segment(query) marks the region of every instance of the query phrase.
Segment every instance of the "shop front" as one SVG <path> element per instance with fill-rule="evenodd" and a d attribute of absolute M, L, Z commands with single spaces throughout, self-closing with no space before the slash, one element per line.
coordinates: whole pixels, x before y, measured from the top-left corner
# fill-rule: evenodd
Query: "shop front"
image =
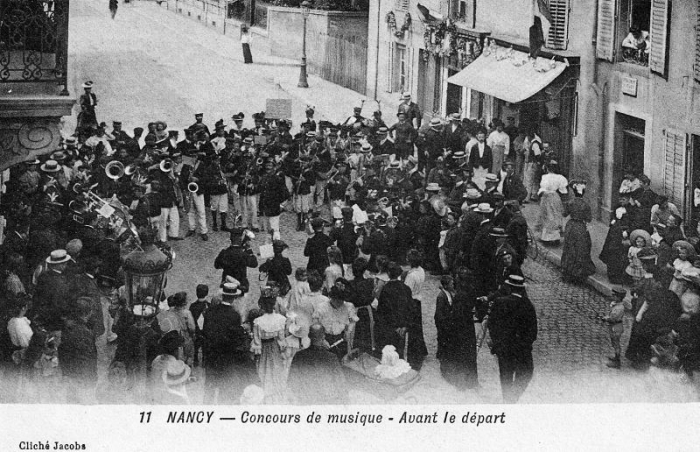
<path fill-rule="evenodd" d="M 572 139 L 576 132 L 577 99 L 576 84 L 578 77 L 578 67 L 565 58 L 557 57 L 531 59 L 525 51 L 499 45 L 493 40 L 489 40 L 481 55 L 463 70 L 447 79 L 447 83 L 465 88 L 465 116 L 474 119 L 482 119 L 486 125 L 498 118 L 506 124 L 512 124 L 522 131 L 535 130 L 543 141 L 549 143 L 559 162 L 563 172 L 567 175 L 572 165 Z"/>

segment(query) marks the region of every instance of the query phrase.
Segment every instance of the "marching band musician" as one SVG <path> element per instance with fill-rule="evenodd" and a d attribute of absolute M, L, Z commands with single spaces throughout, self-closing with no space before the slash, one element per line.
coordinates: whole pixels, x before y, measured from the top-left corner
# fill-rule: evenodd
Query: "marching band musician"
<path fill-rule="evenodd" d="M 304 231 L 306 222 L 309 217 L 309 212 L 313 202 L 312 187 L 315 187 L 316 179 L 316 174 L 311 164 L 312 158 L 311 156 L 304 154 L 299 156 L 299 160 L 293 167 L 291 179 L 293 186 L 293 200 L 295 211 L 297 214 L 297 231 Z"/>
<path fill-rule="evenodd" d="M 315 156 L 314 169 L 316 173 L 316 181 L 315 188 L 316 204 L 315 202 L 316 209 L 320 209 L 325 204 L 325 193 L 331 171 L 333 167 L 330 151 L 321 147 L 321 152 L 316 153 Z"/>
<path fill-rule="evenodd" d="M 242 222 L 243 226 L 255 232 L 259 232 L 258 211 L 259 178 L 257 164 L 253 153 L 247 152 L 244 155 L 243 167 L 239 170 L 239 176 L 242 178 L 238 184 L 238 192 L 241 198 L 241 206 Z"/>
<path fill-rule="evenodd" d="M 188 128 L 184 130 L 186 138 L 176 144 L 176 150 L 184 156 L 190 157 L 195 155 L 197 150 L 196 148 L 195 135 L 195 130 L 192 128 Z"/>
<path fill-rule="evenodd" d="M 215 123 L 215 136 L 210 140 L 213 146 L 216 153 L 220 153 L 225 147 L 226 141 L 226 132 L 225 128 L 226 126 L 222 118 Z"/>
<path fill-rule="evenodd" d="M 212 227 L 213 231 L 218 232 L 217 215 L 220 215 L 221 221 L 221 231 L 229 231 L 227 224 L 228 202 L 228 185 L 220 163 L 220 157 L 215 154 L 209 154 L 204 162 L 204 183 L 205 191 L 210 195 L 210 208 L 212 215 Z"/>
<path fill-rule="evenodd" d="M 378 142 L 373 151 L 374 155 L 395 155 L 396 153 L 394 141 L 389 137 L 389 130 L 384 126 L 379 128 L 377 132 Z"/>
<path fill-rule="evenodd" d="M 280 240 L 280 224 L 281 204 L 285 202 L 289 197 L 289 193 L 286 186 L 282 173 L 276 172 L 273 158 L 269 157 L 264 160 L 264 172 L 261 177 L 259 185 L 260 197 L 259 208 L 262 215 L 262 228 L 264 232 L 271 234 L 272 240 Z"/>
<path fill-rule="evenodd" d="M 189 229 L 186 237 L 194 236 L 198 227 L 202 240 L 208 241 L 208 231 L 204 201 L 204 192 L 202 184 L 200 184 L 200 179 L 203 174 L 203 164 L 202 160 L 205 158 L 206 154 L 202 152 L 197 154 L 194 166 L 184 165 L 180 174 L 181 187 L 184 186 L 187 191 L 189 199 L 187 212 Z M 191 192 L 192 187 L 197 189 Z"/>
<path fill-rule="evenodd" d="M 317 126 L 316 122 L 313 117 L 315 113 L 314 107 L 307 106 L 305 113 L 306 117 L 304 121 L 300 124 L 305 127 L 306 131 L 310 131 L 315 132 L 317 131 Z"/>
<path fill-rule="evenodd" d="M 331 213 L 334 220 L 341 219 L 341 210 L 345 205 L 345 194 L 350 181 L 347 162 L 343 159 L 338 159 L 336 166 L 335 172 L 328 180 L 328 193 L 331 205 Z"/>
<path fill-rule="evenodd" d="M 417 133 L 416 130 L 411 123 L 407 120 L 407 116 L 405 112 L 400 111 L 397 115 L 398 120 L 399 121 L 388 130 L 393 133 L 393 139 L 397 159 L 404 160 L 410 155 L 414 155 L 414 143 L 417 137 Z"/>
<path fill-rule="evenodd" d="M 361 114 L 362 110 L 362 107 L 354 107 L 352 116 L 348 117 L 342 125 L 351 129 L 358 129 L 361 127 L 362 123 L 365 119 Z"/>
<path fill-rule="evenodd" d="M 172 163 L 169 169 L 165 163 L 160 165 L 161 173 L 158 178 L 161 187 L 160 200 L 161 213 L 160 218 L 158 235 L 160 242 L 165 242 L 168 240 L 182 240 L 179 234 L 180 218 L 179 213 L 179 209 L 182 205 L 182 192 L 180 191 L 179 182 L 174 172 L 175 164 Z"/>
<path fill-rule="evenodd" d="M 208 128 L 203 122 L 203 113 L 196 113 L 195 116 L 195 123 L 191 124 L 189 128 L 194 130 L 199 129 L 203 130 L 208 134 L 206 135 L 210 135 L 210 132 Z"/>

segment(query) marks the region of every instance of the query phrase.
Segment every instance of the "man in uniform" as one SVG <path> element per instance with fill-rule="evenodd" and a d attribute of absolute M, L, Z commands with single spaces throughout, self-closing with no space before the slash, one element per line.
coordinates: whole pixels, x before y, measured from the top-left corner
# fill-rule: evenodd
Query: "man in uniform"
<path fill-rule="evenodd" d="M 113 121 L 113 130 L 110 135 L 114 138 L 110 142 L 111 147 L 116 150 L 121 149 L 127 147 L 127 143 L 131 142 L 131 137 L 124 131 L 122 129 L 122 123 L 119 121 Z"/>
<path fill-rule="evenodd" d="M 443 126 L 441 120 L 436 117 L 430 120 L 430 126 L 428 131 L 426 131 L 424 137 L 421 141 L 421 152 L 419 152 L 419 168 L 428 172 L 433 168 L 438 157 L 443 154 L 444 140 Z"/>
<path fill-rule="evenodd" d="M 401 111 L 397 114 L 398 122 L 391 127 L 390 131 L 393 132 L 393 137 L 396 154 L 397 159 L 405 160 L 409 156 L 414 154 L 414 143 L 417 137 L 417 133 L 416 130 L 408 119 L 407 114 Z"/>
<path fill-rule="evenodd" d="M 263 223 L 262 228 L 264 232 L 270 233 L 273 240 L 280 240 L 280 224 L 281 204 L 288 200 L 289 194 L 282 173 L 275 173 L 274 163 L 272 158 L 267 158 L 264 163 L 264 172 L 260 179 L 260 183 L 259 187 L 260 195 L 259 207 L 262 215 Z"/>
<path fill-rule="evenodd" d="M 402 101 L 398 109 L 398 113 L 405 113 L 406 119 L 416 130 L 420 129 L 422 121 L 422 115 L 419 108 L 417 104 L 411 101 L 411 94 L 408 92 L 403 92 L 401 99 Z"/>
<path fill-rule="evenodd" d="M 376 155 L 393 155 L 396 153 L 395 148 L 394 141 L 389 137 L 388 132 L 388 128 L 384 127 L 380 127 L 377 132 L 377 138 L 378 140 L 375 147 L 374 146 L 373 153 Z"/>
<path fill-rule="evenodd" d="M 505 403 L 516 403 L 524 392 L 532 378 L 534 368 L 532 356 L 532 346 L 537 337 L 537 331 L 538 325 L 536 312 L 525 291 L 524 277 L 516 275 L 511 275 L 503 286 L 507 294 L 499 297 L 495 300 L 491 309 L 488 322 L 491 340 L 491 352 L 498 357 L 500 379 L 503 397 Z"/>
<path fill-rule="evenodd" d="M 249 291 L 249 283 L 247 273 L 247 268 L 256 268 L 258 264 L 257 259 L 251 248 L 249 243 L 250 239 L 246 231 L 237 227 L 231 228 L 230 237 L 231 245 L 227 248 L 221 251 L 215 260 L 214 267 L 222 270 L 222 283 L 226 283 L 228 275 L 234 278 L 240 283 L 240 288 L 244 293 Z"/>
<path fill-rule="evenodd" d="M 198 225 L 202 239 L 207 242 L 208 238 L 208 231 L 205 206 L 204 201 L 204 191 L 203 187 L 204 181 L 199 179 L 204 175 L 203 163 L 200 160 L 206 155 L 203 153 L 198 155 L 194 167 L 187 165 L 183 166 L 180 177 L 181 185 L 187 187 L 189 183 L 195 182 L 198 188 L 196 192 L 191 194 L 188 189 L 189 197 L 188 220 L 189 230 L 185 237 L 194 236 Z"/>
<path fill-rule="evenodd" d="M 242 221 L 244 226 L 248 227 L 255 232 L 259 232 L 258 211 L 258 196 L 260 192 L 259 185 L 259 176 L 257 167 L 253 154 L 247 151 L 244 155 L 244 165 L 239 171 L 240 182 L 238 184 L 238 190 L 241 200 Z"/>
<path fill-rule="evenodd" d="M 206 131 L 208 137 L 210 135 L 210 131 L 207 126 L 203 123 L 203 113 L 196 113 L 195 116 L 195 123 L 194 123 L 188 128 L 193 129 L 201 129 L 205 131 Z"/>

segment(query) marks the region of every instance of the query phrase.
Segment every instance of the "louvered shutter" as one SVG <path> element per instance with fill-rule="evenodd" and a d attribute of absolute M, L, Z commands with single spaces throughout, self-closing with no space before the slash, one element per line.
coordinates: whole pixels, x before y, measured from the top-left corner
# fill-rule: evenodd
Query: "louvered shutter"
<path fill-rule="evenodd" d="M 386 73 L 387 77 L 386 84 L 386 92 L 393 92 L 394 76 L 393 78 L 394 68 L 394 46 L 393 42 L 386 42 L 387 52 L 387 68 Z"/>
<path fill-rule="evenodd" d="M 670 201 L 678 207 L 682 215 L 685 207 L 685 176 L 686 160 L 687 134 L 667 128 L 665 138 L 664 190 Z"/>
<path fill-rule="evenodd" d="M 569 0 L 548 0 L 548 7 L 553 20 L 551 24 L 546 42 L 546 47 L 550 49 L 556 49 L 563 50 L 567 48 L 568 38 Z"/>
<path fill-rule="evenodd" d="M 669 0 L 652 0 L 651 15 L 651 26 L 650 34 L 651 48 L 649 62 L 649 66 L 652 71 L 663 76 L 666 76 L 667 39 L 669 15 Z"/>
<path fill-rule="evenodd" d="M 597 58 L 607 60 L 613 63 L 615 51 L 615 16 L 616 0 L 598 0 L 598 20 L 597 29 L 596 52 Z"/>
<path fill-rule="evenodd" d="M 408 11 L 409 1 L 410 0 L 396 0 L 395 3 L 395 9 L 399 11 Z"/>
<path fill-rule="evenodd" d="M 697 13 L 695 30 L 696 38 L 695 60 L 694 69 L 694 76 L 696 81 L 700 82 L 700 0 L 698 0 L 697 5 Z"/>

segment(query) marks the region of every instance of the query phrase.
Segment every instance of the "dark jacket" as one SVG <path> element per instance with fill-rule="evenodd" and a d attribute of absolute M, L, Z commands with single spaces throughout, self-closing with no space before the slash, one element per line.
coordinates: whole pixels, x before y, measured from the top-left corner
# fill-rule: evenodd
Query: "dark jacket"
<path fill-rule="evenodd" d="M 281 255 L 275 255 L 274 257 L 268 260 L 260 266 L 259 270 L 268 274 L 268 281 L 277 282 L 280 289 L 280 294 L 283 296 L 287 294 L 291 288 L 288 277 L 292 272 L 292 268 L 290 260 L 288 258 Z"/>
<path fill-rule="evenodd" d="M 482 156 L 479 156 L 479 143 L 475 143 L 470 149 L 469 162 L 470 167 L 474 168 L 481 167 L 486 168 L 490 173 L 492 169 L 493 160 L 492 151 L 488 145 L 484 144 L 484 152 Z"/>
<path fill-rule="evenodd" d="M 342 253 L 344 264 L 352 264 L 357 254 L 357 247 L 356 243 L 358 236 L 357 232 L 355 232 L 354 225 L 349 222 L 344 224 L 342 228 L 334 228 L 331 232 L 331 240 L 334 241 Z"/>
<path fill-rule="evenodd" d="M 95 334 L 86 324 L 79 320 L 68 320 L 63 330 L 60 344 L 58 350 L 59 359 L 63 375 L 66 376 L 79 379 L 93 383 L 97 383 L 97 349 L 95 343 Z"/>
<path fill-rule="evenodd" d="M 290 197 L 283 177 L 273 173 L 263 175 L 260 180 L 260 198 L 259 205 L 260 211 L 264 216 L 273 217 L 281 215 L 281 204 Z"/>
<path fill-rule="evenodd" d="M 223 303 L 212 307 L 204 313 L 204 322 L 202 332 L 204 339 L 204 345 L 203 349 L 206 365 L 214 369 L 223 370 L 235 364 L 247 361 L 249 344 L 248 337 L 241 324 L 240 314 L 231 306 Z"/>
<path fill-rule="evenodd" d="M 326 268 L 329 264 L 327 253 L 327 248 L 333 245 L 333 241 L 329 236 L 324 233 L 317 233 L 307 240 L 304 251 L 304 256 L 308 257 L 309 259 L 307 266 L 307 271 L 317 270 L 322 277 Z"/>
<path fill-rule="evenodd" d="M 223 269 L 222 282 L 224 282 L 229 275 L 233 277 L 239 281 L 241 285 L 240 289 L 246 293 L 249 288 L 249 282 L 247 276 L 247 268 L 256 268 L 258 264 L 257 259 L 250 248 L 247 249 L 239 245 L 233 245 L 221 251 L 215 260 L 214 265 L 216 269 Z"/>
<path fill-rule="evenodd" d="M 535 309 L 525 293 L 520 296 L 513 294 L 497 298 L 491 310 L 488 327 L 492 341 L 492 353 L 504 357 L 516 357 L 531 354 L 533 344 L 537 337 L 538 322 Z"/>
<path fill-rule="evenodd" d="M 39 276 L 34 293 L 32 310 L 34 314 L 41 315 L 45 318 L 47 330 L 51 331 L 56 330 L 61 330 L 63 325 L 62 317 L 67 314 L 69 300 L 71 291 L 70 282 L 66 275 L 52 270 L 47 270 Z"/>

